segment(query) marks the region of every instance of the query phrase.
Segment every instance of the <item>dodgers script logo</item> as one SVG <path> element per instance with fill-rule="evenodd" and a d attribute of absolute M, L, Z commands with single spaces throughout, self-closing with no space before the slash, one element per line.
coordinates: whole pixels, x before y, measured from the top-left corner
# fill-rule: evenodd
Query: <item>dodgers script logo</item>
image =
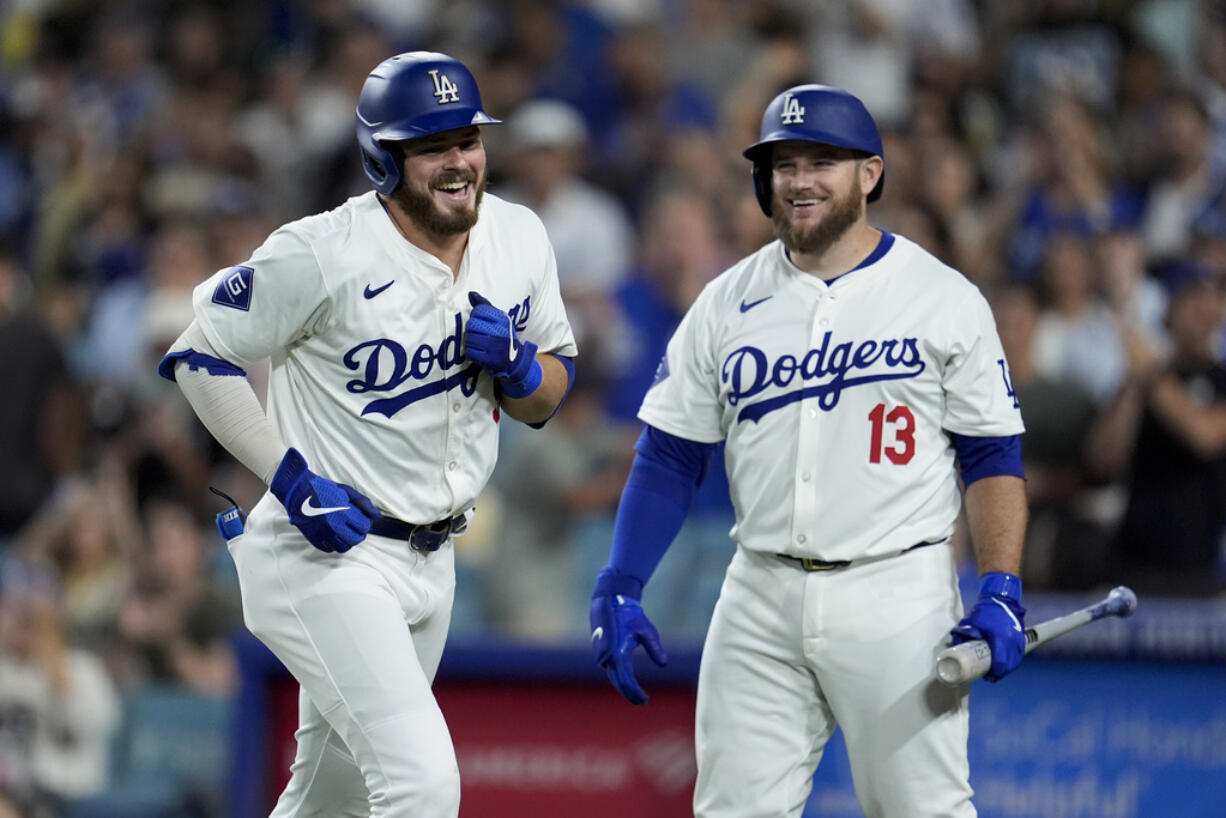
<path fill-rule="evenodd" d="M 346 390 L 351 393 L 388 392 L 398 389 L 407 382 L 424 382 L 394 396 L 372 400 L 362 410 L 362 415 L 381 414 L 389 418 L 411 404 L 458 388 L 466 398 L 474 393 L 481 368 L 472 362 L 458 371 L 447 372 L 466 362 L 462 355 L 463 321 L 462 314 L 457 312 L 453 317 L 453 329 L 437 347 L 427 343 L 421 344 L 410 354 L 401 343 L 387 338 L 378 338 L 358 344 L 344 354 L 343 363 L 348 369 L 360 372 L 362 377 L 347 381 Z M 526 327 L 530 309 L 530 297 L 507 311 L 517 332 L 522 333 Z M 426 382 L 433 375 L 442 376 Z"/>
<path fill-rule="evenodd" d="M 735 406 L 762 393 L 769 387 L 784 389 L 796 383 L 797 389 L 745 405 L 737 414 L 737 421 L 757 421 L 770 412 L 810 397 L 817 397 L 820 408 L 828 412 L 836 407 L 844 389 L 869 383 L 918 377 L 927 366 L 921 359 L 916 338 L 872 340 L 839 343 L 831 346 L 832 332 L 826 332 L 819 347 L 809 350 L 801 357 L 788 354 L 782 355 L 772 362 L 761 349 L 751 346 L 740 347 L 728 355 L 721 369 L 721 381 L 729 385 L 728 404 Z M 824 383 L 805 385 L 828 376 Z"/>

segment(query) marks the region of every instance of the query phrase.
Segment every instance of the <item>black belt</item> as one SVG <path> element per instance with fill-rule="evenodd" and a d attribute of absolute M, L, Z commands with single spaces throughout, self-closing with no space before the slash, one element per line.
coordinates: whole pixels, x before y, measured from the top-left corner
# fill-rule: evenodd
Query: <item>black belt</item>
<path fill-rule="evenodd" d="M 423 552 L 432 552 L 437 550 L 454 534 L 462 533 L 467 528 L 467 516 L 461 515 L 427 524 L 412 524 L 385 515 L 372 521 L 370 533 L 379 536 L 405 541 L 415 550 Z"/>
<path fill-rule="evenodd" d="M 776 556 L 786 561 L 797 565 L 804 570 L 808 572 L 826 571 L 835 570 L 847 567 L 853 564 L 853 560 L 844 560 L 828 561 L 805 557 L 798 557 L 778 552 Z M 923 541 L 912 546 L 899 553 L 906 553 L 927 546 L 947 542 L 943 539 L 935 541 Z"/>

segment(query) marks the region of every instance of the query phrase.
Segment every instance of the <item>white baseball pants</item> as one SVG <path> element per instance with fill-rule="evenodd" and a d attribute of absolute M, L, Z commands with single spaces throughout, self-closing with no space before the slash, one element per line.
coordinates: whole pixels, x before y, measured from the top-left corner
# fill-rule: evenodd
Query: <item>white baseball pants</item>
<path fill-rule="evenodd" d="M 698 689 L 696 739 L 698 774 L 694 803 L 696 818 L 798 818 L 810 794 L 813 774 L 836 724 L 844 730 L 857 799 L 867 818 L 974 818 L 967 757 L 968 715 L 966 689 L 949 688 L 934 679 L 935 659 L 962 613 L 951 547 L 941 543 L 889 558 L 832 571 L 808 572 L 776 556 L 739 548 L 728 569 L 704 647 Z"/>
<path fill-rule="evenodd" d="M 357 816 L 385 818 L 457 818 L 460 795 L 459 772 L 450 736 L 431 688 L 446 640 L 454 591 L 454 553 L 450 542 L 428 556 L 412 550 L 404 542 L 371 536 L 343 555 L 319 552 L 291 525 L 276 499 L 267 494 L 249 515 L 246 532 L 228 544 L 238 570 L 245 623 L 276 655 L 300 683 L 300 720 L 291 779 L 272 814 L 273 818 Z"/>

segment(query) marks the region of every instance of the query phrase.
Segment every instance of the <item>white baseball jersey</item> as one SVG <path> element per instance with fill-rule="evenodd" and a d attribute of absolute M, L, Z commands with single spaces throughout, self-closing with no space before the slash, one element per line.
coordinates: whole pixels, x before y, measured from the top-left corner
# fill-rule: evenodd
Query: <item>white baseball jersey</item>
<path fill-rule="evenodd" d="M 541 351 L 573 356 L 577 351 L 559 294 L 554 255 L 540 220 L 530 210 L 486 194 L 457 278 L 441 260 L 411 244 L 399 233 L 373 191 L 351 199 L 334 210 L 295 221 L 275 231 L 246 263 L 220 271 L 194 290 L 195 320 L 219 356 L 242 368 L 271 355 L 267 411 L 286 443 L 301 450 L 312 470 L 334 481 L 353 485 L 389 515 L 413 523 L 430 523 L 471 509 L 489 477 L 496 461 L 499 413 L 491 377 L 462 357 L 463 328 L 471 309 L 467 293 L 477 291 L 510 315 L 522 340 L 535 342 Z"/>
<path fill-rule="evenodd" d="M 727 441 L 725 456 L 737 521 L 732 536 L 751 550 L 830 560 L 848 560 L 887 555 L 952 534 L 961 502 L 949 432 L 970 436 L 1004 436 L 1022 433 L 1023 424 L 989 305 L 973 284 L 907 239 L 898 236 L 879 260 L 827 283 L 793 265 L 778 240 L 767 245 L 710 282 L 680 323 L 638 417 L 670 434 L 700 442 Z"/>

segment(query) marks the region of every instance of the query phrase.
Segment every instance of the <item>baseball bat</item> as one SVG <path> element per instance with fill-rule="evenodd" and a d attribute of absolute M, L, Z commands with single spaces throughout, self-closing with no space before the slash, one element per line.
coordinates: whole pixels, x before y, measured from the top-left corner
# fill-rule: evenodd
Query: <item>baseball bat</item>
<path fill-rule="evenodd" d="M 1091 622 L 1110 616 L 1126 617 L 1131 615 L 1137 607 L 1137 595 L 1127 586 L 1118 586 L 1099 602 L 1068 614 L 1039 623 L 1025 629 L 1026 644 L 1025 654 L 1048 641 Z M 953 685 L 972 681 L 981 677 L 989 670 L 991 663 L 991 653 L 988 644 L 982 640 L 972 640 L 944 649 L 937 658 L 936 675 L 944 684 Z"/>

